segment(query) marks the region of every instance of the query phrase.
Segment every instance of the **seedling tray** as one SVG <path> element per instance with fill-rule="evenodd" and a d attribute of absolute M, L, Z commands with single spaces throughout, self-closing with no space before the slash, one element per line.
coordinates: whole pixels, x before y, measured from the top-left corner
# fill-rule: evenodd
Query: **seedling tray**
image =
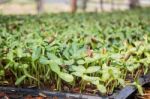
<path fill-rule="evenodd" d="M 120 91 L 119 90 L 119 94 L 118 92 L 116 96 L 115 94 L 115 99 L 126 99 L 133 93 L 138 89 L 134 86 L 127 86 L 124 88 Z M 146 74 L 148 75 L 142 76 L 138 79 L 139 84 L 142 86 L 146 84 L 150 83 L 150 73 Z"/>
<path fill-rule="evenodd" d="M 24 99 L 24 96 L 28 95 L 35 96 L 39 96 L 48 97 L 46 98 L 42 98 L 45 99 L 51 99 L 51 98 L 53 99 L 55 97 L 57 99 L 126 99 L 133 93 L 137 90 L 135 86 L 127 86 L 125 87 L 121 90 L 117 90 L 113 95 L 105 97 L 96 95 L 96 96 L 87 95 L 79 94 L 68 93 L 58 92 L 51 92 L 47 90 L 35 89 L 23 88 L 7 87 L 0 86 L 0 92 L 2 92 L 10 94 L 16 94 L 21 96 L 18 98 L 23 99 Z M 150 73 L 146 74 L 148 75 L 142 76 L 138 79 L 140 85 L 142 86 L 146 84 L 150 83 Z"/>

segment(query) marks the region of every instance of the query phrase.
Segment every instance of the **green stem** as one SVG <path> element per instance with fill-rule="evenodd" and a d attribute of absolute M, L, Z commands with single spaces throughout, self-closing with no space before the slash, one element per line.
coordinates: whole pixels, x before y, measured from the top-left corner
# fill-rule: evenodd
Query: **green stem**
<path fill-rule="evenodd" d="M 58 76 L 57 85 L 57 90 L 61 91 L 61 80 Z"/>

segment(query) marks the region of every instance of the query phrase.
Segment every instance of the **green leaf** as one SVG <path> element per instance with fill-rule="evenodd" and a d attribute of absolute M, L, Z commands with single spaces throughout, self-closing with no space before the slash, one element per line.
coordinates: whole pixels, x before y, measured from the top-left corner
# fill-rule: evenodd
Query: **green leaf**
<path fill-rule="evenodd" d="M 74 60 L 72 59 L 70 60 L 64 61 L 64 64 L 67 65 L 73 65 L 74 64 Z"/>
<path fill-rule="evenodd" d="M 58 59 L 52 59 L 51 61 L 55 62 L 57 65 L 63 65 L 63 60 L 60 58 L 56 58 Z"/>
<path fill-rule="evenodd" d="M 94 55 L 93 59 L 98 60 L 101 58 L 100 54 L 94 53 Z"/>
<path fill-rule="evenodd" d="M 97 85 L 99 84 L 99 80 L 95 80 L 91 82 L 92 84 Z"/>
<path fill-rule="evenodd" d="M 47 52 L 47 56 L 49 59 L 53 59 L 54 60 L 59 58 L 54 54 Z"/>
<path fill-rule="evenodd" d="M 86 71 L 86 73 L 92 73 L 96 72 L 100 70 L 100 66 L 90 66 L 92 67 L 88 67 Z"/>
<path fill-rule="evenodd" d="M 22 49 L 21 48 L 17 48 L 17 55 L 18 57 L 22 57 L 23 53 Z"/>
<path fill-rule="evenodd" d="M 58 74 L 60 78 L 67 82 L 72 82 L 74 79 L 72 75 L 67 73 L 60 72 L 59 74 Z"/>
<path fill-rule="evenodd" d="M 83 60 L 79 60 L 78 59 L 77 64 L 82 65 L 86 62 Z"/>
<path fill-rule="evenodd" d="M 72 70 L 78 72 L 83 73 L 87 70 L 82 66 L 72 66 L 71 68 Z"/>
<path fill-rule="evenodd" d="M 138 64 L 134 64 L 131 66 L 127 66 L 127 69 L 131 72 L 132 72 L 137 69 L 138 69 L 140 65 Z"/>
<path fill-rule="evenodd" d="M 82 77 L 83 76 L 83 72 L 72 72 L 74 73 L 70 73 L 78 77 Z"/>
<path fill-rule="evenodd" d="M 95 58 L 86 57 L 85 59 L 85 63 L 91 63 L 97 60 L 93 59 Z"/>
<path fill-rule="evenodd" d="M 49 60 L 45 57 L 43 56 L 41 56 L 39 62 L 40 60 L 40 63 L 44 65 L 49 64 Z"/>
<path fill-rule="evenodd" d="M 120 68 L 114 67 L 110 67 L 109 69 L 109 73 L 116 79 L 118 79 L 120 77 L 121 73 L 119 69 Z"/>
<path fill-rule="evenodd" d="M 10 51 L 7 55 L 7 58 L 11 61 L 13 61 L 14 55 L 12 50 L 11 53 Z"/>
<path fill-rule="evenodd" d="M 127 66 L 127 70 L 131 72 L 135 71 L 134 70 L 134 67 L 130 66 Z"/>
<path fill-rule="evenodd" d="M 124 79 L 118 78 L 118 82 L 124 87 L 125 87 L 125 83 Z"/>
<path fill-rule="evenodd" d="M 4 70 L 0 70 L 0 76 L 4 76 L 5 74 Z"/>
<path fill-rule="evenodd" d="M 113 59 L 121 59 L 122 57 L 122 55 L 120 54 L 112 54 L 111 57 Z"/>
<path fill-rule="evenodd" d="M 105 94 L 107 91 L 106 87 L 104 86 L 105 85 L 99 84 L 98 83 L 97 88 L 101 93 Z"/>
<path fill-rule="evenodd" d="M 60 72 L 60 68 L 56 63 L 51 61 L 50 64 L 51 70 L 56 73 L 59 74 Z"/>
<path fill-rule="evenodd" d="M 40 57 L 42 49 L 39 47 L 38 47 L 34 49 L 32 55 L 32 60 L 35 61 Z"/>
<path fill-rule="evenodd" d="M 18 67 L 21 69 L 26 69 L 30 66 L 27 64 L 22 64 Z"/>
<path fill-rule="evenodd" d="M 90 57 L 86 57 L 85 59 L 85 63 L 91 63 L 96 61 L 100 59 L 101 58 L 99 54 L 95 53 L 92 58 Z"/>
<path fill-rule="evenodd" d="M 64 56 L 68 59 L 69 59 L 69 55 L 70 56 L 68 52 L 68 49 L 65 49 L 63 53 Z"/>
<path fill-rule="evenodd" d="M 93 77 L 85 75 L 83 75 L 82 78 L 83 80 L 91 82 L 98 80 L 100 80 L 99 77 Z"/>
<path fill-rule="evenodd" d="M 23 80 L 26 80 L 24 79 L 28 76 L 24 75 L 22 76 L 16 80 L 15 85 L 19 85 Z"/>
<path fill-rule="evenodd" d="M 106 82 L 104 81 L 107 81 L 110 77 L 110 75 L 108 71 L 103 71 L 102 75 L 102 79 L 101 77 L 102 81 Z"/>

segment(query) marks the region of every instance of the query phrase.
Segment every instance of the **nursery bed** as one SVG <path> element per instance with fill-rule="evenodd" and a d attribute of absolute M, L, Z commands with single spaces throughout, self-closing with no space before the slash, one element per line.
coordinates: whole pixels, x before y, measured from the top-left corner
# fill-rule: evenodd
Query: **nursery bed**
<path fill-rule="evenodd" d="M 1 85 L 0 90 L 0 98 L 4 97 L 8 97 L 8 99 L 19 99 L 17 98 L 24 99 L 35 99 L 33 98 L 42 99 L 125 99 L 129 98 L 130 94 L 131 95 L 137 90 L 136 87 L 132 86 L 127 86 L 125 87 L 121 90 L 117 90 L 113 95 L 109 96 L 97 96 L 99 95 L 93 96 L 89 95 L 77 94 L 70 93 L 56 92 L 51 92 L 47 90 L 31 89 L 27 88 L 23 88 L 7 87 L 2 87 Z M 150 83 L 150 73 L 148 73 L 148 74 L 139 78 L 138 80 L 141 86 L 145 85 L 146 84 Z"/>
<path fill-rule="evenodd" d="M 29 16 L 31 15 L 15 16 L 0 15 L 0 87 L 0 96 L 6 96 L 5 98 L 11 97 L 28 98 L 42 98 L 46 97 L 55 98 L 83 98 L 81 99 L 112 98 L 125 99 L 138 88 L 140 95 L 142 92 L 142 85 L 143 85 L 149 82 L 149 74 L 145 76 L 141 76 L 147 74 L 150 69 L 150 11 L 148 7 L 143 9 L 137 9 L 129 11 L 99 14 L 89 13 L 70 14 L 68 13 L 54 14 L 46 15 L 48 14 Z M 124 87 L 127 85 L 133 85 L 131 86 Z M 138 77 L 140 81 L 136 81 Z M 105 96 L 107 97 L 100 97 Z"/>

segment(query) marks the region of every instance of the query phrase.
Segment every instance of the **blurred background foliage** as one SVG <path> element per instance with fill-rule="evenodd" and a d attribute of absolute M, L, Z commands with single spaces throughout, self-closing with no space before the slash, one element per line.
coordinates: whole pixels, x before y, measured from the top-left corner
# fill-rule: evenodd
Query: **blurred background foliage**
<path fill-rule="evenodd" d="M 50 13 L 67 12 L 95 12 L 108 11 L 121 10 L 125 10 L 131 8 L 142 7 L 149 6 L 150 4 L 150 0 L 0 0 L 0 13 L 7 14 L 31 14 L 44 13 Z"/>

